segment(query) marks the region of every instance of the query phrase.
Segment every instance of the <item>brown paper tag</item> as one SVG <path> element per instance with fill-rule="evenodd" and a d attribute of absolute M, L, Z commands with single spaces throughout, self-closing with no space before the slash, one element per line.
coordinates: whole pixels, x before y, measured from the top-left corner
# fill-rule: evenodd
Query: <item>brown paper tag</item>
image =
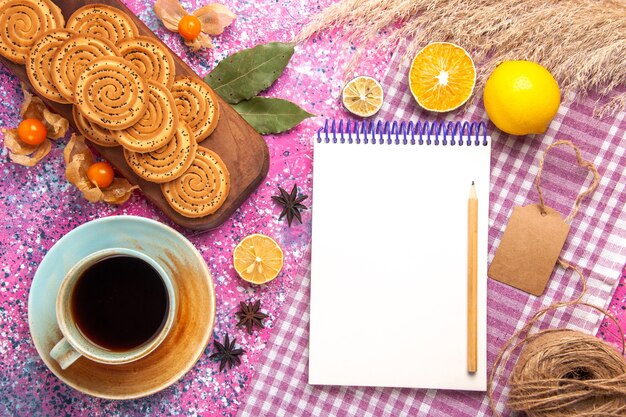
<path fill-rule="evenodd" d="M 534 295 L 538 296 L 542 294 L 552 273 L 569 231 L 570 227 L 557 211 L 545 206 L 546 213 L 542 214 L 539 205 L 530 205 L 522 207 L 515 207 L 507 225 L 488 272 L 489 277 Z"/>

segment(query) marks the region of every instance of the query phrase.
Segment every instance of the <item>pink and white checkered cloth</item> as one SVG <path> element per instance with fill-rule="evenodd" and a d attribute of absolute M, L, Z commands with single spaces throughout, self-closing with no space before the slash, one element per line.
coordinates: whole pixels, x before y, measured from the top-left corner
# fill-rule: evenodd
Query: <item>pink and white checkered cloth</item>
<path fill-rule="evenodd" d="M 591 117 L 595 100 L 585 99 L 582 103 L 563 105 L 546 133 L 535 137 L 515 138 L 501 133 L 490 124 L 488 130 L 492 137 L 492 146 L 489 236 L 489 263 L 492 259 L 513 207 L 537 202 L 538 198 L 534 183 L 540 158 L 546 147 L 556 139 L 569 139 L 580 147 L 584 158 L 593 162 L 602 176 L 597 190 L 581 204 L 580 211 L 572 221 L 570 233 L 562 252 L 562 258 L 582 268 L 588 279 L 587 302 L 606 308 L 620 276 L 621 270 L 626 261 L 626 124 L 624 112 L 602 121 Z M 239 414 L 243 416 L 344 416 L 400 416 L 404 415 L 470 417 L 491 414 L 485 394 L 455 391 L 349 387 L 313 386 L 307 384 L 309 320 L 309 294 L 310 282 L 309 265 L 305 265 L 286 303 L 284 315 L 280 319 L 266 350 L 266 357 L 260 363 L 246 403 L 241 406 Z M 573 298 L 582 288 L 573 272 L 556 268 L 543 297 L 535 297 L 492 280 L 488 281 L 488 361 L 490 367 L 504 342 L 539 309 L 560 300 Z M 575 159 L 570 149 L 557 147 L 546 158 L 542 182 L 546 203 L 566 216 L 570 211 L 577 194 L 591 183 L 591 177 L 586 170 L 575 166 Z M 402 51 L 400 47 L 392 59 L 389 70 L 382 83 L 387 96 L 380 117 L 389 120 L 432 120 L 432 115 L 418 110 L 406 83 L 407 65 L 401 62 Z M 597 312 L 580 309 L 553 312 L 545 317 L 540 327 L 567 327 L 595 334 L 602 318 Z M 505 408 L 506 392 L 504 376 L 495 382 L 494 395 L 498 410 L 506 416 L 510 412 Z M 474 121 L 488 120 L 482 106 L 471 106 L 464 115 L 446 114 L 446 121 L 461 117 Z M 391 346 L 394 360 L 402 360 L 402 346 Z M 504 374 L 509 374 L 515 361 L 511 361 Z"/>

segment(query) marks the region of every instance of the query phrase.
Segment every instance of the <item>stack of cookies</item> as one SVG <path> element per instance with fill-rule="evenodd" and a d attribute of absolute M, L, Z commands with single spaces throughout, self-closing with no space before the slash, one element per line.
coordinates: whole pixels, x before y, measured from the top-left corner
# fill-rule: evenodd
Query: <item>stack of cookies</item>
<path fill-rule="evenodd" d="M 49 0 L 0 0 L 0 24 L 6 31 L 0 38 L 0 54 L 13 62 L 24 64 L 33 88 L 46 99 L 60 103 L 72 104 L 75 125 L 85 137 L 96 144 L 106 147 L 121 146 L 128 165 L 141 178 L 160 185 L 164 198 L 175 211 L 186 217 L 202 217 L 214 213 L 225 201 L 229 193 L 230 177 L 225 164 L 215 152 L 197 145 L 215 130 L 219 117 L 219 106 L 213 91 L 198 78 L 176 77 L 173 59 L 168 49 L 150 38 L 139 36 L 137 26 L 123 11 L 110 6 L 97 4 L 87 5 L 75 11 L 66 24 L 59 8 Z"/>

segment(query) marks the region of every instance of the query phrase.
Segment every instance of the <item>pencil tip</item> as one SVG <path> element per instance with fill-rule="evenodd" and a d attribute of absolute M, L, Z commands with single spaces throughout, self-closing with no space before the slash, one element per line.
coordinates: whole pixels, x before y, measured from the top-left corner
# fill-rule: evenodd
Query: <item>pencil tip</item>
<path fill-rule="evenodd" d="M 474 181 L 472 181 L 472 185 L 474 185 Z"/>

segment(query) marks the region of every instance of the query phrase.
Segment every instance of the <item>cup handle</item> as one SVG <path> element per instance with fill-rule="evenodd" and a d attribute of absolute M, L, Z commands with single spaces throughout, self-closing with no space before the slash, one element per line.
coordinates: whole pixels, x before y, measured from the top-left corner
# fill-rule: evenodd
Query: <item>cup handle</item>
<path fill-rule="evenodd" d="M 56 344 L 50 352 L 50 356 L 57 361 L 63 370 L 67 369 L 71 365 L 82 355 L 74 349 L 69 343 L 65 337 Z"/>

